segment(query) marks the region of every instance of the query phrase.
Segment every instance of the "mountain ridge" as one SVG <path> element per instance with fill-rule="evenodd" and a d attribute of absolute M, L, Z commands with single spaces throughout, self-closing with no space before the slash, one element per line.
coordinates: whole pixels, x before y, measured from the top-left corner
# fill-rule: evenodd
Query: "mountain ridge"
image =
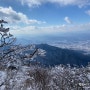
<path fill-rule="evenodd" d="M 46 56 L 44 57 L 38 57 L 37 60 L 38 61 L 43 65 L 48 66 L 53 66 L 61 64 L 67 65 L 68 64 L 72 65 L 70 66 L 76 65 L 81 66 L 81 65 L 85 66 L 89 63 L 87 62 L 90 62 L 90 55 L 84 55 L 83 52 L 75 50 L 64 49 L 52 46 L 51 46 L 47 44 L 40 44 L 35 46 L 38 48 L 40 48 L 45 50 L 46 52 Z"/>

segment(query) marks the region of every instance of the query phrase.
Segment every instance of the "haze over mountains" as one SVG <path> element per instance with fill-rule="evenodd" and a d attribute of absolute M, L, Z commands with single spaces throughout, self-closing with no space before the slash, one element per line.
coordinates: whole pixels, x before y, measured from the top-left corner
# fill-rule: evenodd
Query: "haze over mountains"
<path fill-rule="evenodd" d="M 17 39 L 17 43 L 20 43 L 24 45 L 31 44 L 47 44 L 61 48 L 65 48 L 69 49 L 78 50 L 85 51 L 85 55 L 86 53 L 89 54 L 90 52 L 90 32 L 89 31 L 87 32 L 77 32 L 79 33 L 75 32 L 61 33 L 55 34 L 51 35 L 53 34 L 49 34 L 43 35 L 45 34 L 40 35 L 36 35 L 26 36 L 18 36 Z"/>
<path fill-rule="evenodd" d="M 57 34 L 49 35 L 45 35 L 29 36 L 20 37 L 17 39 L 17 43 L 20 43 L 24 45 L 31 44 L 36 44 L 36 46 L 40 48 L 45 50 L 46 52 L 46 56 L 41 58 L 42 57 L 38 57 L 37 60 L 39 62 L 43 65 L 48 66 L 52 66 L 62 64 L 66 65 L 69 64 L 72 66 L 75 65 L 81 66 L 82 65 L 86 66 L 88 63 L 89 61 L 90 63 L 90 33 L 83 32 L 75 33 L 77 32 L 73 32 L 69 33 Z"/>

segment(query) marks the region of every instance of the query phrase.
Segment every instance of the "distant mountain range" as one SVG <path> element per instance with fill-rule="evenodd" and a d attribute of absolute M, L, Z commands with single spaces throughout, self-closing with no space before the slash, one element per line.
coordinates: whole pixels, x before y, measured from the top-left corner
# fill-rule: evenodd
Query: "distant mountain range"
<path fill-rule="evenodd" d="M 57 65 L 62 64 L 66 65 L 69 64 L 72 66 L 76 65 L 81 66 L 81 65 L 85 66 L 89 63 L 87 62 L 90 62 L 90 55 L 84 55 L 83 52 L 74 50 L 64 49 L 63 49 L 56 47 L 45 44 L 38 44 L 40 45 L 36 45 L 36 47 L 43 49 L 46 51 L 46 56 L 44 57 L 38 57 L 37 60 L 39 62 L 43 65 L 48 66 L 53 66 Z"/>
<path fill-rule="evenodd" d="M 60 33 L 53 35 L 49 35 L 33 36 L 25 36 L 19 37 L 17 38 L 17 42 L 15 43 L 24 45 L 31 44 L 37 44 L 37 48 L 38 47 L 42 49 L 46 50 L 46 52 L 47 52 L 45 57 L 38 57 L 37 60 L 39 62 L 43 65 L 50 66 L 48 65 L 52 66 L 62 64 L 66 65 L 67 64 L 71 64 L 72 66 L 75 65 L 81 66 L 82 65 L 86 66 L 88 63 L 89 61 L 90 63 L 90 54 L 89 56 L 90 52 L 89 54 L 90 50 L 90 31 L 88 30 L 89 31 L 81 32 L 82 31 L 77 32 L 63 33 L 60 34 Z M 48 43 L 46 44 L 40 44 L 42 43 Z M 88 55 L 85 55 L 86 54 Z"/>

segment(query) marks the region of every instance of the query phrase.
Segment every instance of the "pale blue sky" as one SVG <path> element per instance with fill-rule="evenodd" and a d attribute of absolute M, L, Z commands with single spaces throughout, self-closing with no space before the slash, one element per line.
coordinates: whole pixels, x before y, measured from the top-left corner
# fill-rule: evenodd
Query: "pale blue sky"
<path fill-rule="evenodd" d="M 87 30 L 85 31 L 90 30 L 90 0 L 0 0 L 0 19 L 4 19 L 8 21 L 10 26 L 13 31 L 12 32 L 16 34 L 28 34 L 28 35 L 32 33 L 36 34 L 39 33 L 39 34 L 46 33 L 52 33 L 65 31 L 69 32 L 70 31 Z"/>

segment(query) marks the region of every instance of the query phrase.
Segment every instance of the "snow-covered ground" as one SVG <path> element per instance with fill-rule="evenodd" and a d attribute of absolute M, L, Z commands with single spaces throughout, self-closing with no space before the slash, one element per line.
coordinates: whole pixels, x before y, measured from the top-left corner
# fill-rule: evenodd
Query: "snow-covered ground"
<path fill-rule="evenodd" d="M 49 68 L 44 68 L 37 66 L 23 66 L 21 67 L 17 70 L 9 70 L 11 69 L 0 70 L 0 90 L 63 90 L 61 89 L 66 90 L 90 90 L 90 68 L 89 66 L 85 67 L 78 68 L 78 67 L 71 68 L 70 66 L 66 66 L 60 65 L 55 67 Z"/>

